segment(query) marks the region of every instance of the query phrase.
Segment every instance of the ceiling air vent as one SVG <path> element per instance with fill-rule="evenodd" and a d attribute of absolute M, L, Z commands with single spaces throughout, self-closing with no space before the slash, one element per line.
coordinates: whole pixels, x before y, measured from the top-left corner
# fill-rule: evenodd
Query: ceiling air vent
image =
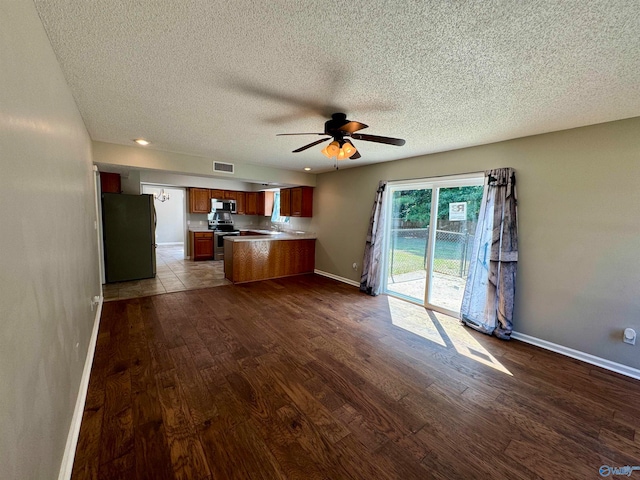
<path fill-rule="evenodd" d="M 213 164 L 213 168 L 215 172 L 219 172 L 223 173 L 234 174 L 234 164 L 219 162 L 214 161 Z"/>

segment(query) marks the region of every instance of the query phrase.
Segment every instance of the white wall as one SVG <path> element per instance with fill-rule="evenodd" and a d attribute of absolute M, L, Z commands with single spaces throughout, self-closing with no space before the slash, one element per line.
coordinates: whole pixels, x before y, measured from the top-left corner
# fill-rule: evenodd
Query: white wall
<path fill-rule="evenodd" d="M 535 136 L 487 145 L 318 175 L 314 198 L 314 215 L 311 229 L 319 233 L 316 248 L 316 268 L 357 281 L 361 272 L 351 269 L 352 262 L 361 263 L 370 213 L 379 180 L 399 180 L 479 171 L 500 167 L 515 167 L 519 202 L 519 259 L 514 327 L 517 331 L 635 368 L 640 368 L 640 344 L 632 347 L 621 342 L 624 327 L 633 327 L 640 333 L 640 117 L 632 119 Z"/>
<path fill-rule="evenodd" d="M 169 195 L 169 199 L 163 202 L 158 199 L 153 199 L 157 217 L 156 234 L 156 243 L 160 244 L 173 243 L 184 243 L 185 203 L 185 190 L 173 188 L 147 185 L 142 185 L 142 193 L 147 194 L 159 194 L 163 191 Z"/>
<path fill-rule="evenodd" d="M 95 316 L 90 307 L 90 297 L 100 294 L 94 191 L 90 140 L 32 2 L 11 0 L 0 2 L 0 193 L 0 435 L 0 478 L 14 480 L 57 478 L 74 408 Z"/>

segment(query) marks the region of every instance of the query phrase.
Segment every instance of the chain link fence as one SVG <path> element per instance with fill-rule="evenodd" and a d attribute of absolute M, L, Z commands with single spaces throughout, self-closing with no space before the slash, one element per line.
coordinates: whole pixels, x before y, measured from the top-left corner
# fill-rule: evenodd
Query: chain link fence
<path fill-rule="evenodd" d="M 390 275 L 393 277 L 425 269 L 428 251 L 429 227 L 425 228 L 410 228 L 392 229 L 391 241 L 389 254 Z M 440 273 L 465 278 L 468 272 L 474 238 L 472 234 L 440 230 L 436 230 L 436 236 L 433 271 Z"/>

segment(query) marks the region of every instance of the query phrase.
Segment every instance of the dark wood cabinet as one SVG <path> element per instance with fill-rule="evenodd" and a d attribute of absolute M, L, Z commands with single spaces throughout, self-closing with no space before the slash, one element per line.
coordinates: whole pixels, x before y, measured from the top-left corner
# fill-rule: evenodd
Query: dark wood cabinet
<path fill-rule="evenodd" d="M 293 187 L 295 188 L 281 189 L 280 192 L 280 214 L 283 216 L 298 217 L 312 217 L 313 193 L 313 187 Z"/>
<path fill-rule="evenodd" d="M 189 188 L 189 213 L 209 213 L 211 209 L 210 197 L 210 193 L 209 189 L 197 188 Z"/>
<path fill-rule="evenodd" d="M 210 198 L 215 199 L 224 199 L 225 191 L 220 189 L 213 189 L 211 190 L 210 191 Z"/>
<path fill-rule="evenodd" d="M 245 215 L 246 213 L 246 193 L 244 192 L 236 192 L 236 208 L 237 212 L 236 213 L 240 215 Z"/>
<path fill-rule="evenodd" d="M 245 211 L 246 215 L 257 215 L 258 209 L 258 192 L 246 192 L 245 197 L 246 195 L 246 200 Z"/>
<path fill-rule="evenodd" d="M 101 193 L 121 193 L 121 178 L 120 174 L 114 173 L 104 172 L 100 172 Z"/>
<path fill-rule="evenodd" d="M 291 216 L 291 189 L 280 189 L 280 216 Z"/>
<path fill-rule="evenodd" d="M 274 192 L 270 191 L 258 192 L 258 200 L 257 215 L 270 216 L 272 215 L 274 202 Z"/>
<path fill-rule="evenodd" d="M 214 258 L 213 232 L 193 232 L 193 261 L 204 260 L 210 260 Z"/>

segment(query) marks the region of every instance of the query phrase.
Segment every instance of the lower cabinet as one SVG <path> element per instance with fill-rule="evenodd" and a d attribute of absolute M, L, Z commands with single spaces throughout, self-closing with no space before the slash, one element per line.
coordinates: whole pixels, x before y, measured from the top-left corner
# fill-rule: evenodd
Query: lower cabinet
<path fill-rule="evenodd" d="M 212 260 L 214 257 L 213 232 L 192 232 L 193 238 L 192 244 L 193 246 L 193 261 L 204 260 Z"/>

